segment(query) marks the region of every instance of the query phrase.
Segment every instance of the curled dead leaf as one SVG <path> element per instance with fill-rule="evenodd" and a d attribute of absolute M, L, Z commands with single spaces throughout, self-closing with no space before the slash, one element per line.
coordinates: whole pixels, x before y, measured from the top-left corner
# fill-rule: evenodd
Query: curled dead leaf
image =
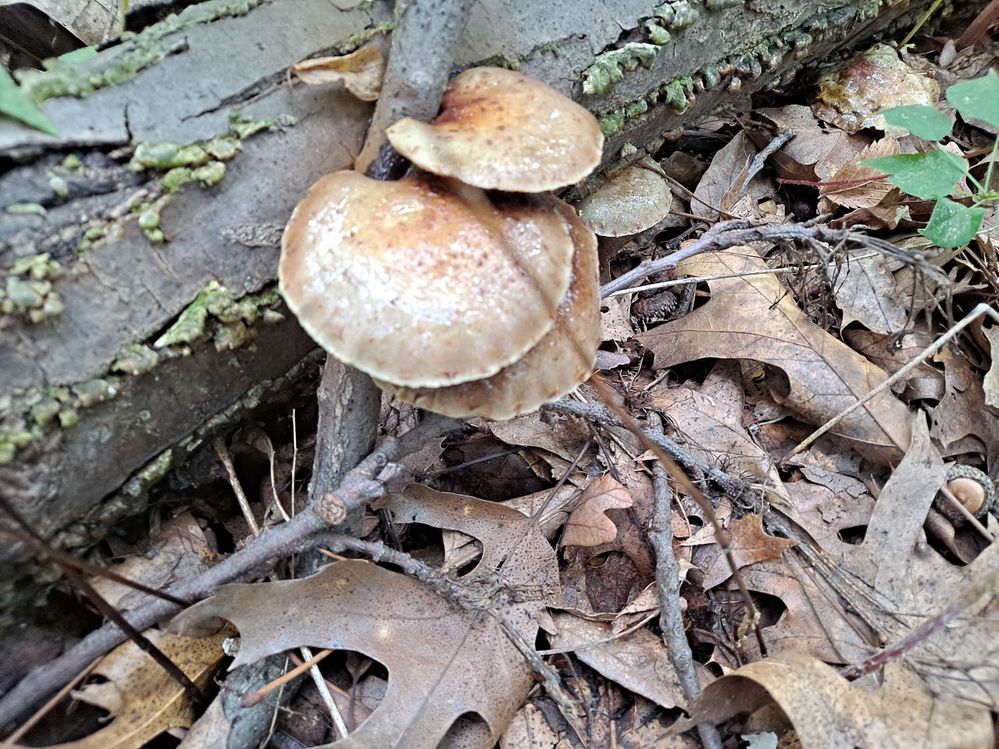
<path fill-rule="evenodd" d="M 586 488 L 579 503 L 569 516 L 561 540 L 561 546 L 597 546 L 614 541 L 617 535 L 617 527 L 605 513 L 610 509 L 632 507 L 633 500 L 627 488 L 608 475 L 604 475 L 593 482 Z"/>
<path fill-rule="evenodd" d="M 292 66 L 291 70 L 305 83 L 311 85 L 320 85 L 330 83 L 342 83 L 351 94 L 364 101 L 376 101 L 380 95 L 385 66 L 385 58 L 380 44 L 370 43 L 347 55 L 317 58 L 304 61 Z"/>

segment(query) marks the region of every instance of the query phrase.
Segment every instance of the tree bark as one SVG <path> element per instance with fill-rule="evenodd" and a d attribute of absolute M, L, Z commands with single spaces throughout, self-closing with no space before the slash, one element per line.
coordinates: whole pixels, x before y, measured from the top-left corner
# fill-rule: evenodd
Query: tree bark
<path fill-rule="evenodd" d="M 389 2 L 214 0 L 193 6 L 71 68 L 38 75 L 26 83 L 61 134 L 58 139 L 0 118 L 0 247 L 0 369 L 0 487 L 37 528 L 62 548 L 90 547 L 120 517 L 142 505 L 142 488 L 184 453 L 183 441 L 297 366 L 314 346 L 273 297 L 281 227 L 308 186 L 326 172 L 350 167 L 360 149 L 372 108 L 339 89 L 287 84 L 287 66 L 312 55 L 348 50 L 394 22 Z M 613 162 L 626 142 L 654 150 L 668 132 L 740 97 L 789 79 L 807 63 L 919 17 L 930 0 L 712 0 L 664 3 L 634 0 L 578 0 L 562 11 L 537 1 L 483 0 L 472 4 L 456 57 L 458 65 L 499 64 L 515 67 L 571 95 L 596 113 L 609 133 L 604 160 Z M 622 80 L 612 84 L 614 61 L 603 53 L 623 47 L 635 54 L 619 65 Z M 0 608 L 10 608 L 15 576 L 5 575 Z M 166 154 L 162 144 L 202 144 L 202 151 Z M 972 14 L 983 2 L 960 3 L 962 13 Z M 25 269 L 25 259 L 44 253 L 50 257 Z M 186 180 L 171 194 L 163 182 Z"/>

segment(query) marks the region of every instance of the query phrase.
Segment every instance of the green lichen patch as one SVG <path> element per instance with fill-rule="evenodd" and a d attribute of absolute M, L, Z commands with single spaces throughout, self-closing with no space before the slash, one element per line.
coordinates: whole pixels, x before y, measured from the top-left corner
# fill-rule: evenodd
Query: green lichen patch
<path fill-rule="evenodd" d="M 606 93 L 623 80 L 626 72 L 634 71 L 639 67 L 651 69 L 660 48 L 655 44 L 632 42 L 620 48 L 603 53 L 595 58 L 594 63 L 583 72 L 583 93 L 589 95 L 598 95 Z"/>
<path fill-rule="evenodd" d="M 384 21 L 372 25 L 350 36 L 338 45 L 338 49 L 341 54 L 346 54 L 354 51 L 362 46 L 374 37 L 380 34 L 388 34 L 394 29 L 396 25 L 394 21 Z"/>
<path fill-rule="evenodd" d="M 161 349 L 183 346 L 204 338 L 213 337 L 217 351 L 230 350 L 245 344 L 256 335 L 251 326 L 259 319 L 274 323 L 274 308 L 280 301 L 280 296 L 275 288 L 261 293 L 235 298 L 228 289 L 213 280 L 179 316 L 175 323 L 153 343 L 154 348 Z"/>
<path fill-rule="evenodd" d="M 47 212 L 44 206 L 36 202 L 23 202 L 9 205 L 4 209 L 8 214 L 17 215 L 33 215 L 46 216 Z"/>
<path fill-rule="evenodd" d="M 111 371 L 136 376 L 151 370 L 159 362 L 159 354 L 144 344 L 130 344 L 121 350 L 111 367 Z"/>
<path fill-rule="evenodd" d="M 78 57 L 57 59 L 49 71 L 22 71 L 18 75 L 21 88 L 36 104 L 56 96 L 72 96 L 83 97 L 100 89 L 130 80 L 142 70 L 157 63 L 168 55 L 183 50 L 187 42 L 179 31 L 199 24 L 208 23 L 227 17 L 245 15 L 264 0 L 226 0 L 196 4 L 145 29 L 139 34 L 124 34 L 116 50 L 82 59 Z"/>
<path fill-rule="evenodd" d="M 665 29 L 675 32 L 693 25 L 697 20 L 699 16 L 697 9 L 687 0 L 674 0 L 670 2 L 666 2 L 659 5 L 654 9 L 652 18 L 660 20 Z"/>
<path fill-rule="evenodd" d="M 140 143 L 136 148 L 128 168 L 133 171 L 143 171 L 149 169 L 166 170 L 178 167 L 190 167 L 205 164 L 209 158 L 207 151 L 199 144 L 192 144 L 183 146 L 171 143 Z"/>
<path fill-rule="evenodd" d="M 17 452 L 29 446 L 53 430 L 73 428 L 79 422 L 79 411 L 111 400 L 118 394 L 120 386 L 118 379 L 111 377 L 90 379 L 69 387 L 36 388 L 24 391 L 17 391 L 0 395 L 0 465 L 12 462 L 16 458 Z"/>
<path fill-rule="evenodd" d="M 65 309 L 59 293 L 54 290 L 52 280 L 61 274 L 61 266 L 46 253 L 19 258 L 3 280 L 3 284 L 0 288 L 0 314 L 24 317 L 34 324 L 60 315 Z"/>
<path fill-rule="evenodd" d="M 141 204 L 133 212 L 138 216 L 138 224 L 150 242 L 155 244 L 165 242 L 167 237 L 161 224 L 161 213 L 173 195 L 192 182 L 206 188 L 219 184 L 226 174 L 226 162 L 241 152 L 245 140 L 259 133 L 294 125 L 294 118 L 283 115 L 275 118 L 255 120 L 247 118 L 237 112 L 230 115 L 230 122 L 228 131 L 207 141 L 182 145 L 171 143 L 140 143 L 135 149 L 128 168 L 134 172 L 165 171 L 158 181 L 159 197 Z M 83 250 L 90 247 L 87 239 L 77 248 Z"/>

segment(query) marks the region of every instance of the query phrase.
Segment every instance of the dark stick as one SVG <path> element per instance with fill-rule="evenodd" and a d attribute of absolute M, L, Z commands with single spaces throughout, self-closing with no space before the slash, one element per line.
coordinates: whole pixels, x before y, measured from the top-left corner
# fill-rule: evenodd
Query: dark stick
<path fill-rule="evenodd" d="M 701 693 L 700 683 L 695 670 L 693 656 L 686 635 L 680 603 L 680 569 L 672 545 L 671 513 L 672 495 L 669 486 L 669 475 L 663 466 L 657 462 L 653 467 L 654 511 L 652 524 L 651 541 L 656 557 L 656 575 L 660 606 L 660 627 L 669 658 L 687 702 L 688 712 Z M 716 726 L 709 724 L 699 724 L 697 728 L 703 745 L 708 749 L 721 749 L 721 742 Z M 655 416 L 649 432 L 664 436 L 659 417 Z"/>

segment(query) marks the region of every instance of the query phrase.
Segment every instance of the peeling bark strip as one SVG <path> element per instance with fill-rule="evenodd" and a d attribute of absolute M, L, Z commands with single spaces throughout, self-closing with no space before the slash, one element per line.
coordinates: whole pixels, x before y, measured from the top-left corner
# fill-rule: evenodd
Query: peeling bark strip
<path fill-rule="evenodd" d="M 133 474 L 256 384 L 285 372 L 310 346 L 291 324 L 261 325 L 275 314 L 253 312 L 249 296 L 272 287 L 278 259 L 274 237 L 307 187 L 322 174 L 351 165 L 360 148 L 371 109 L 338 89 L 285 85 L 285 68 L 309 56 L 352 48 L 394 24 L 392 4 L 384 0 L 333 5 L 315 0 L 290 4 L 249 0 L 215 0 L 195 5 L 73 69 L 39 74 L 28 85 L 63 137 L 56 139 L 5 120 L 0 124 L 0 156 L 14 164 L 0 179 L 0 310 L 0 378 L 0 487 L 17 487 L 16 507 L 50 536 L 88 514 Z M 462 66 L 487 62 L 515 67 L 568 93 L 597 113 L 609 135 L 606 159 L 613 160 L 625 142 L 655 148 L 664 134 L 743 94 L 789 79 L 800 65 L 922 14 L 929 0 L 785 0 L 733 2 L 726 0 L 580 0 L 570 13 L 552 14 L 547 4 L 519 0 L 483 0 L 471 4 L 455 62 Z M 192 342 L 169 348 L 176 355 L 188 344 L 193 356 L 168 359 L 154 346 L 172 325 L 194 321 Z M 216 283 L 229 297 L 191 310 Z M 100 527 L 60 543 L 93 544 L 104 531 Z M 973 14 L 985 1 L 959 4 L 962 13 Z M 255 132 L 264 120 L 276 126 Z M 256 332 L 255 348 L 243 344 Z"/>

